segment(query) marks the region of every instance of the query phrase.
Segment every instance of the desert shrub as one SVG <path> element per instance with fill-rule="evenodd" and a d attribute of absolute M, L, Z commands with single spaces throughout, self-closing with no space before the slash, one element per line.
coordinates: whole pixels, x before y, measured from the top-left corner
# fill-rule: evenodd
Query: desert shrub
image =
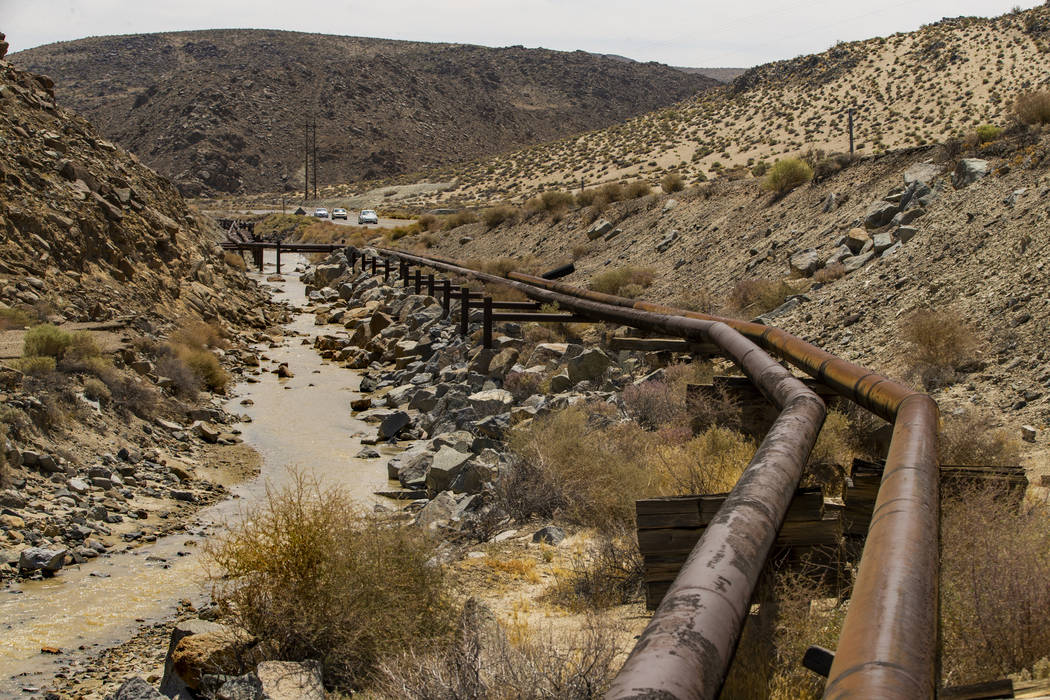
<path fill-rule="evenodd" d="M 588 188 L 582 190 L 575 195 L 575 201 L 578 206 L 584 207 L 588 207 L 594 204 L 595 200 L 599 193 L 597 189 L 593 188 Z"/>
<path fill-rule="evenodd" d="M 660 185 L 663 192 L 668 193 L 672 193 L 682 191 L 685 186 L 685 181 L 681 174 L 674 172 L 668 172 L 661 178 Z"/>
<path fill-rule="evenodd" d="M 1012 106 L 1013 113 L 1023 124 L 1036 125 L 1050 123 L 1050 91 L 1044 90 L 1025 92 L 1018 95 Z"/>
<path fill-rule="evenodd" d="M 183 346 L 178 349 L 178 356 L 181 360 L 196 376 L 204 388 L 217 393 L 224 393 L 230 381 L 230 376 L 222 367 L 217 357 L 210 351 L 206 349 L 199 349 Z"/>
<path fill-rule="evenodd" d="M 187 319 L 182 321 L 179 326 L 170 336 L 170 340 L 174 343 L 182 345 L 195 350 L 223 347 L 227 345 L 222 328 L 216 323 L 210 323 L 200 320 Z"/>
<path fill-rule="evenodd" d="M 711 314 L 719 308 L 720 304 L 717 298 L 706 286 L 692 287 L 673 296 L 667 304 L 673 307 L 684 310 L 707 314 Z"/>
<path fill-rule="evenodd" d="M 232 251 L 228 251 L 224 253 L 223 259 L 226 265 L 241 272 L 246 272 L 247 268 L 246 262 L 241 255 Z"/>
<path fill-rule="evenodd" d="M 757 178 L 762 177 L 769 171 L 770 165 L 765 160 L 761 160 L 752 167 L 751 172 L 753 176 Z"/>
<path fill-rule="evenodd" d="M 470 258 L 466 263 L 468 267 L 489 274 L 505 277 L 510 273 L 516 271 L 528 274 L 537 274 L 541 264 L 539 260 L 531 256 L 512 257 L 505 256 L 494 258 Z"/>
<path fill-rule="evenodd" d="M 510 392 L 519 401 L 541 392 L 543 380 L 541 376 L 535 373 L 515 372 L 509 372 L 504 379 L 503 384 L 503 389 Z"/>
<path fill-rule="evenodd" d="M 24 328 L 30 324 L 32 320 L 30 316 L 24 311 L 20 309 L 8 307 L 0 308 L 0 330 L 15 329 L 20 329 Z"/>
<path fill-rule="evenodd" d="M 422 648 L 449 637 L 452 627 L 451 607 L 443 567 L 428 565 L 435 546 L 418 530 L 355 511 L 350 496 L 339 489 L 326 489 L 298 474 L 291 485 L 279 491 L 268 491 L 266 501 L 211 545 L 207 552 L 216 569 L 211 577 L 214 596 L 241 627 L 261 638 L 271 658 L 287 660 L 321 659 L 326 685 L 345 691 L 360 689 L 376 677 L 380 660 Z"/>
<path fill-rule="evenodd" d="M 912 352 L 909 356 L 909 374 L 917 379 L 929 390 L 951 383 L 956 379 L 956 371 L 973 358 L 977 343 L 976 332 L 972 325 L 957 312 L 950 309 L 931 310 L 925 309 L 915 311 L 905 318 L 902 324 L 902 336 L 911 345 Z"/>
<path fill-rule="evenodd" d="M 691 495 L 696 494 L 725 493 L 731 490 L 754 455 L 756 448 L 755 443 L 747 436 L 727 428 L 712 426 L 682 446 L 662 445 L 656 448 L 654 463 L 661 471 L 663 478 L 669 485 L 673 494 Z"/>
<path fill-rule="evenodd" d="M 555 583 L 542 595 L 545 600 L 575 612 L 604 609 L 632 602 L 637 599 L 641 591 L 644 572 L 642 559 L 633 532 L 622 531 L 599 535 L 592 541 L 570 553 L 567 566 L 554 570 Z"/>
<path fill-rule="evenodd" d="M 478 220 L 476 214 L 472 211 L 466 209 L 461 211 L 444 217 L 441 227 L 442 231 L 449 231 L 462 226 L 474 223 Z"/>
<path fill-rule="evenodd" d="M 620 662 L 619 640 L 623 635 L 622 625 L 609 617 L 589 616 L 583 625 L 573 631 L 533 630 L 525 623 L 512 621 L 510 630 L 505 629 L 490 610 L 473 599 L 465 603 L 452 641 L 426 653 L 412 652 L 387 658 L 382 665 L 382 674 L 375 687 L 376 694 L 391 700 L 458 700 L 496 698 L 514 698 L 518 700 L 544 700 L 550 698 L 569 700 L 598 700 L 606 691 Z"/>
<path fill-rule="evenodd" d="M 993 417 L 989 412 L 977 409 L 973 409 L 959 414 L 943 416 L 939 436 L 940 461 L 942 464 L 979 466 L 1015 466 L 1019 464 L 1021 456 L 1020 445 L 1010 432 L 996 426 Z"/>
<path fill-rule="evenodd" d="M 0 422 L 0 487 L 6 488 L 9 484 L 11 479 L 10 472 L 10 468 L 7 457 L 7 426 L 2 422 Z"/>
<path fill-rule="evenodd" d="M 994 680 L 1029 667 L 1050 653 L 1050 526 L 1050 515 L 1045 504 L 1026 506 L 1018 504 L 1017 499 L 993 486 L 974 487 L 948 493 L 942 500 L 941 533 L 941 625 L 943 645 L 941 664 L 945 685 L 954 685 Z"/>
<path fill-rule="evenodd" d="M 657 429 L 669 424 L 682 422 L 686 416 L 686 404 L 684 394 L 676 391 L 670 383 L 662 380 L 651 380 L 627 386 L 622 393 L 624 405 L 630 415 L 642 425 L 650 429 Z"/>
<path fill-rule="evenodd" d="M 996 125 L 990 124 L 985 124 L 978 126 L 975 130 L 977 144 L 982 145 L 994 141 L 1000 137 L 1002 133 L 1002 129 Z"/>
<path fill-rule="evenodd" d="M 94 377 L 90 377 L 84 380 L 83 390 L 84 396 L 90 400 L 97 401 L 102 404 L 107 404 L 111 400 L 112 396 L 108 388 L 104 382 Z"/>
<path fill-rule="evenodd" d="M 647 182 L 643 180 L 636 180 L 628 184 L 625 189 L 625 199 L 633 199 L 651 194 L 652 189 L 651 185 Z"/>
<path fill-rule="evenodd" d="M 838 153 L 825 156 L 822 152 L 815 153 L 813 159 L 808 161 L 813 169 L 813 176 L 815 180 L 820 181 L 825 179 L 841 171 L 849 166 L 853 161 L 853 157 L 846 153 Z"/>
<path fill-rule="evenodd" d="M 781 196 L 812 179 L 813 175 L 813 168 L 800 158 L 785 158 L 776 161 L 766 174 L 762 184 L 764 189 L 774 192 L 777 196 Z"/>
<path fill-rule="evenodd" d="M 189 400 L 195 400 L 202 385 L 202 380 L 197 374 L 182 358 L 174 349 L 168 346 L 168 350 L 157 357 L 156 364 L 156 372 L 158 376 L 169 378 L 172 382 L 172 386 L 176 395 Z"/>
<path fill-rule="evenodd" d="M 743 279 L 736 283 L 730 292 L 728 302 L 732 309 L 755 316 L 759 315 L 776 308 L 785 302 L 794 291 L 785 281 L 775 281 L 757 278 Z"/>
<path fill-rule="evenodd" d="M 626 266 L 605 271 L 593 276 L 588 285 L 591 290 L 615 295 L 621 293 L 626 287 L 633 285 L 641 289 L 649 287 L 655 278 L 655 272 L 650 268 L 644 268 L 632 266 Z"/>
<path fill-rule="evenodd" d="M 555 213 L 564 211 L 573 205 L 575 200 L 571 193 L 562 191 L 548 191 L 543 193 L 540 197 L 543 209 L 549 212 Z"/>
<path fill-rule="evenodd" d="M 41 324 L 28 329 L 24 339 L 23 354 L 27 357 L 48 357 L 58 360 L 62 358 L 66 351 L 74 343 L 74 335 L 51 324 Z"/>
<path fill-rule="evenodd" d="M 816 271 L 813 277 L 814 282 L 819 283 L 828 283 L 845 276 L 845 267 L 840 263 L 835 262 L 829 265 Z"/>
<path fill-rule="evenodd" d="M 107 386 L 112 398 L 112 404 L 122 413 L 130 413 L 145 419 L 152 418 L 159 404 L 159 396 L 155 389 L 150 385 L 131 375 L 119 371 L 115 371 L 100 378 Z"/>
<path fill-rule="evenodd" d="M 803 479 L 803 486 L 822 486 L 827 494 L 839 494 L 845 482 L 845 478 L 858 451 L 853 428 L 847 415 L 835 410 L 829 410 L 815 444 L 810 455 Z"/>
<path fill-rule="evenodd" d="M 24 374 L 30 376 L 38 378 L 45 377 L 55 372 L 56 368 L 56 362 L 54 357 L 46 355 L 30 355 L 12 361 L 12 365 Z"/>
<path fill-rule="evenodd" d="M 440 220 L 436 215 L 427 213 L 429 214 L 424 214 L 418 217 L 417 222 L 420 227 L 423 231 L 435 231 L 439 229 L 441 224 Z"/>
<path fill-rule="evenodd" d="M 510 442 L 512 450 L 521 459 L 510 481 L 520 483 L 526 478 L 532 479 L 530 490 L 540 492 L 539 500 L 546 510 L 535 514 L 546 517 L 560 516 L 578 524 L 607 528 L 634 524 L 634 499 L 642 497 L 653 485 L 643 458 L 646 444 L 652 440 L 638 424 L 629 423 L 602 424 L 608 421 L 609 405 L 591 404 L 573 406 L 536 419 L 523 428 L 513 431 Z M 519 516 L 526 512 L 528 503 L 524 501 L 514 506 Z"/>
<path fill-rule="evenodd" d="M 383 232 L 383 237 L 392 242 L 397 241 L 406 237 L 418 234 L 421 230 L 418 225 L 414 224 L 406 226 L 401 226 L 390 229 L 385 229 Z"/>
<path fill-rule="evenodd" d="M 489 208 L 484 211 L 481 216 L 482 220 L 489 229 L 494 228 L 507 221 L 514 222 L 521 213 L 517 208 L 507 205 L 502 205 Z"/>
<path fill-rule="evenodd" d="M 601 199 L 606 203 L 610 203 L 622 201 L 626 198 L 626 193 L 624 187 L 619 183 L 608 183 L 600 187 L 599 194 Z"/>

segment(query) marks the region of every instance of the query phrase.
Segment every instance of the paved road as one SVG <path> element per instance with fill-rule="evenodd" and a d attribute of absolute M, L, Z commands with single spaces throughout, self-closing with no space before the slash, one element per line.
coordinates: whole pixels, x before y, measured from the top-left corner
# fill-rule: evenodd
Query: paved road
<path fill-rule="evenodd" d="M 412 224 L 414 220 L 408 219 L 379 218 L 378 228 L 395 228 Z M 355 210 L 348 210 L 348 220 L 336 220 L 326 219 L 338 225 L 347 225 L 358 226 L 357 219 L 359 212 Z M 266 209 L 247 210 L 253 214 L 261 214 L 280 213 L 278 210 Z M 288 208 L 287 213 L 293 213 L 295 208 Z M 365 228 L 376 228 L 376 225 L 366 225 Z M 312 210 L 308 209 L 308 216 L 312 215 Z"/>

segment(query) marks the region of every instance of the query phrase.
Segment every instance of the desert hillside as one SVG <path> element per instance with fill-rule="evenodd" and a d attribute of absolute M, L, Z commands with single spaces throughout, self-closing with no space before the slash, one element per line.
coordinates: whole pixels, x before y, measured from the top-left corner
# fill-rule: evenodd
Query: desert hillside
<path fill-rule="evenodd" d="M 811 150 L 848 151 L 848 109 L 855 109 L 855 146 L 860 155 L 934 143 L 966 134 L 984 123 L 1006 126 L 1015 94 L 1048 84 L 1047 52 L 1050 48 L 1050 7 L 1043 6 L 990 19 L 960 17 L 925 26 L 918 31 L 839 44 L 822 53 L 753 67 L 729 85 L 602 130 L 522 150 L 465 167 L 429 173 L 430 180 L 457 182 L 446 197 L 465 200 L 524 195 L 549 187 L 578 187 L 581 178 L 588 184 L 639 177 L 655 182 L 665 170 L 679 171 L 690 182 L 729 173 L 744 177 L 757 163 Z"/>
<path fill-rule="evenodd" d="M 93 38 L 47 45 L 11 55 L 18 66 L 55 78 L 58 101 L 88 117 L 106 135 L 173 180 L 185 195 L 280 190 L 282 175 L 288 176 L 288 187 L 302 188 L 304 117 L 316 114 L 320 184 L 383 177 L 468 160 L 613 124 L 686 98 L 718 82 L 653 63 L 628 62 L 577 52 L 394 41 L 267 30 L 216 30 Z"/>

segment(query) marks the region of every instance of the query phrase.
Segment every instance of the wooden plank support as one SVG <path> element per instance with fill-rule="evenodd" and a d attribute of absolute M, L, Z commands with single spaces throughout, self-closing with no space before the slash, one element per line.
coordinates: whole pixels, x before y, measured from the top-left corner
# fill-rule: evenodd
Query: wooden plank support
<path fill-rule="evenodd" d="M 483 300 L 483 349 L 491 349 L 493 344 L 492 337 L 493 315 L 493 300 L 486 296 Z"/>
<path fill-rule="evenodd" d="M 460 332 L 463 337 L 467 336 L 469 331 L 469 314 L 471 297 L 469 288 L 461 285 L 460 290 L 461 313 L 460 326 Z"/>
<path fill-rule="evenodd" d="M 617 351 L 667 351 L 707 355 L 718 355 L 722 352 L 712 343 L 694 343 L 680 338 L 639 338 L 620 336 L 611 337 L 609 344 L 610 350 Z"/>
<path fill-rule="evenodd" d="M 582 323 L 597 322 L 592 319 L 574 314 L 549 313 L 505 312 L 493 314 L 493 321 L 532 322 L 561 322 Z"/>
<path fill-rule="evenodd" d="M 282 245 L 278 240 L 275 247 L 276 251 L 276 274 L 281 275 L 281 257 Z"/>
<path fill-rule="evenodd" d="M 445 278 L 442 282 L 442 301 L 443 313 L 442 318 L 447 318 L 450 312 L 451 304 L 452 288 L 451 281 Z"/>

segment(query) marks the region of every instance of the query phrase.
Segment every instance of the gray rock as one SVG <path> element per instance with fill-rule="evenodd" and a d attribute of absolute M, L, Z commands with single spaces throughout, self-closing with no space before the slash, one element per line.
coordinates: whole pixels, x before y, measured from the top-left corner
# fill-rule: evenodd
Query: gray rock
<path fill-rule="evenodd" d="M 819 262 L 819 253 L 814 249 L 810 248 L 796 253 L 790 257 L 789 263 L 791 271 L 799 276 L 810 277 L 815 273 L 818 268 Z"/>
<path fill-rule="evenodd" d="M 378 436 L 380 440 L 388 440 L 395 437 L 411 423 L 411 419 L 407 413 L 402 411 L 398 411 L 389 415 L 382 420 L 378 429 Z"/>
<path fill-rule="evenodd" d="M 165 696 L 171 698 L 178 696 L 188 698 L 193 696 L 185 683 L 174 670 L 173 654 L 179 641 L 188 636 L 227 631 L 228 628 L 220 624 L 199 619 L 189 619 L 176 624 L 171 633 L 160 688 L 160 692 Z"/>
<path fill-rule="evenodd" d="M 362 459 L 374 459 L 380 457 L 380 453 L 372 447 L 365 446 L 355 456 L 355 458 Z"/>
<path fill-rule="evenodd" d="M 1023 425 L 1021 428 L 1021 434 L 1022 440 L 1033 444 L 1036 440 L 1037 434 L 1036 428 L 1030 425 Z"/>
<path fill-rule="evenodd" d="M 852 255 L 854 253 L 845 245 L 841 245 L 834 249 L 824 262 L 824 265 L 827 266 L 838 263 L 843 259 Z"/>
<path fill-rule="evenodd" d="M 132 677 L 125 680 L 120 686 L 112 695 L 108 696 L 107 700 L 167 700 L 166 696 L 162 694 L 145 680 L 139 677 Z"/>
<path fill-rule="evenodd" d="M 930 183 L 944 172 L 944 166 L 930 163 L 918 163 L 911 166 L 907 169 L 903 175 L 903 180 L 907 186 L 915 182 Z"/>
<path fill-rule="evenodd" d="M 838 195 L 835 193 L 829 193 L 822 203 L 821 208 L 823 213 L 830 213 L 838 206 Z"/>
<path fill-rule="evenodd" d="M 64 567 L 66 556 L 66 549 L 49 549 L 41 547 L 32 547 L 22 550 L 19 556 L 19 569 L 24 572 L 42 571 L 46 574 L 52 574 Z"/>
<path fill-rule="evenodd" d="M 855 271 L 859 269 L 869 262 L 874 256 L 874 252 L 870 251 L 861 255 L 858 255 L 843 259 L 842 262 L 845 272 L 848 273 Z"/>
<path fill-rule="evenodd" d="M 893 238 L 892 234 L 886 232 L 877 234 L 872 238 L 874 251 L 877 255 L 882 253 L 893 245 Z"/>
<path fill-rule="evenodd" d="M 914 237 L 918 230 L 914 227 L 906 226 L 901 226 L 895 231 L 895 235 L 901 243 L 906 243 Z"/>
<path fill-rule="evenodd" d="M 864 229 L 858 228 L 854 228 L 849 231 L 841 242 L 854 254 L 859 254 L 865 245 L 869 243 L 870 237 L 868 233 Z"/>
<path fill-rule="evenodd" d="M 926 214 L 926 209 L 919 207 L 917 207 L 901 213 L 895 216 L 892 223 L 899 225 L 907 225 Z"/>
<path fill-rule="evenodd" d="M 421 527 L 428 528 L 437 522 L 451 520 L 454 516 L 457 504 L 454 495 L 449 491 L 443 491 L 438 494 L 421 509 L 416 518 L 415 523 Z"/>
<path fill-rule="evenodd" d="M 268 697 L 264 693 L 261 680 L 253 673 L 248 673 L 238 676 L 214 676 L 204 675 L 198 693 L 206 697 L 210 696 L 217 700 L 263 700 Z M 208 693 L 208 685 L 218 680 L 218 686 L 214 693 Z"/>
<path fill-rule="evenodd" d="M 567 368 L 569 380 L 574 385 L 581 381 L 587 381 L 600 378 L 612 363 L 611 359 L 599 349 L 593 348 L 585 351 L 568 361 Z"/>
<path fill-rule="evenodd" d="M 953 184 L 956 189 L 964 188 L 984 177 L 989 173 L 989 163 L 985 160 L 973 158 L 965 158 L 960 160 L 953 175 Z"/>
<path fill-rule="evenodd" d="M 513 403 L 513 395 L 508 391 L 501 389 L 493 389 L 472 394 L 467 398 L 478 417 L 482 417 L 499 414 L 509 411 L 510 407 Z"/>
<path fill-rule="evenodd" d="M 670 247 L 679 237 L 679 232 L 676 230 L 671 230 L 658 242 L 656 248 L 657 252 L 662 253 L 666 252 Z"/>
<path fill-rule="evenodd" d="M 545 543 L 551 545 L 558 545 L 565 537 L 565 533 L 562 528 L 552 525 L 548 525 L 535 532 L 532 539 L 533 543 Z"/>
<path fill-rule="evenodd" d="M 469 461 L 464 466 L 451 485 L 451 490 L 455 493 L 477 494 L 483 491 L 484 487 L 494 479 L 494 469 L 474 461 Z"/>
<path fill-rule="evenodd" d="M 86 494 L 90 487 L 86 481 L 79 477 L 76 477 L 69 480 L 68 485 L 69 489 L 75 493 L 80 494 Z"/>
<path fill-rule="evenodd" d="M 434 494 L 447 490 L 463 468 L 464 464 L 472 457 L 470 453 L 460 452 L 448 446 L 441 448 L 434 456 L 430 469 L 427 473 L 425 482 L 428 493 Z"/>
<path fill-rule="evenodd" d="M 872 204 L 866 212 L 864 221 L 865 227 L 869 229 L 878 228 L 890 223 L 894 216 L 899 210 L 899 205 L 890 202 L 880 201 Z"/>
<path fill-rule="evenodd" d="M 612 223 L 605 219 L 599 219 L 587 230 L 586 234 L 589 240 L 594 240 L 610 232 L 614 227 Z"/>

